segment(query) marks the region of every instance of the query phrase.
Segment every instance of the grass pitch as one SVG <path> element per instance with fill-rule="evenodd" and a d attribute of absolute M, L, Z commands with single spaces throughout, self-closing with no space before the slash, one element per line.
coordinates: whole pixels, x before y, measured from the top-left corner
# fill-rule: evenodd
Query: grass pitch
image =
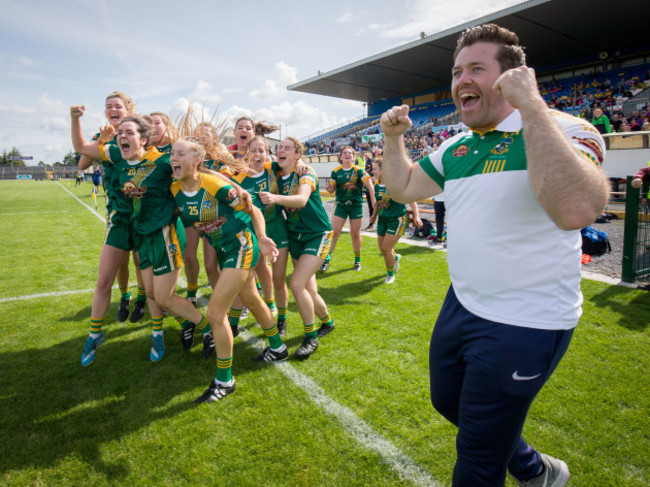
<path fill-rule="evenodd" d="M 319 287 L 337 326 L 308 361 L 291 360 L 279 366 L 253 363 L 263 336 L 251 317 L 242 322 L 246 332 L 235 340 L 233 372 L 238 390 L 219 403 L 197 406 L 192 403 L 214 375 L 215 360 L 201 361 L 199 344 L 189 353 L 182 352 L 177 324 L 171 317 L 164 320 L 166 357 L 155 365 L 148 360 L 151 326 L 148 313 L 140 324 L 117 323 L 117 290 L 104 327 L 106 338 L 93 365 L 83 368 L 79 360 L 89 325 L 91 301 L 103 237 L 103 222 L 83 204 L 94 209 L 90 183 L 16 181 L 0 183 L 0 371 L 0 469 L 3 486 L 229 485 L 236 486 L 367 486 L 449 485 L 455 456 L 455 429 L 434 411 L 428 400 L 428 346 L 431 330 L 449 284 L 445 253 L 399 243 L 398 250 L 404 257 L 394 286 L 382 285 L 385 269 L 374 239 L 364 237 L 362 273 L 353 272 L 349 236 L 342 234 L 330 271 L 318 277 Z M 650 293 L 584 280 L 585 311 L 565 358 L 533 404 L 523 435 L 540 450 L 565 460 L 571 471 L 571 486 L 646 486 L 650 482 L 649 357 Z M 303 333 L 295 305 L 290 301 L 286 342 L 292 353 L 300 343 Z M 200 302 L 205 306 L 211 290 L 202 286 Z M 103 215 L 103 196 L 97 198 L 99 215 Z"/>

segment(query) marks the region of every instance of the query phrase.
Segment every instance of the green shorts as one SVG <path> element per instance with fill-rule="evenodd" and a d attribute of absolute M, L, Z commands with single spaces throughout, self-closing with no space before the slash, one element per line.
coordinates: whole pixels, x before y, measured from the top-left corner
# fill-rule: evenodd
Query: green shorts
<path fill-rule="evenodd" d="M 176 221 L 148 235 L 136 235 L 135 241 L 140 260 L 140 268 L 143 270 L 153 266 L 153 275 L 162 275 L 182 267 L 185 245 L 186 242 L 184 228 L 180 222 Z"/>
<path fill-rule="evenodd" d="M 254 233 L 247 228 L 237 234 L 237 238 L 222 243 L 221 247 L 217 251 L 218 262 L 221 269 L 230 268 L 248 269 L 253 268 L 257 265 L 260 253 L 256 237 Z"/>
<path fill-rule="evenodd" d="M 325 259 L 329 253 L 333 232 L 331 231 L 309 234 L 299 234 L 297 237 L 289 236 L 289 251 L 292 259 L 298 260 L 304 254 L 317 256 Z"/>
<path fill-rule="evenodd" d="M 117 214 L 113 211 L 107 218 L 105 239 L 104 244 L 129 252 L 134 249 L 133 228 L 131 224 L 117 218 Z"/>
<path fill-rule="evenodd" d="M 287 248 L 289 244 L 288 232 L 286 225 L 286 220 L 280 218 L 276 218 L 266 223 L 266 232 L 268 237 L 272 239 L 275 243 L 278 249 L 283 248 Z"/>
<path fill-rule="evenodd" d="M 349 200 L 348 201 L 336 202 L 335 206 L 334 215 L 347 220 L 348 216 L 350 220 L 359 219 L 363 218 L 363 206 L 362 202 L 357 202 Z"/>
<path fill-rule="evenodd" d="M 406 229 L 407 223 L 407 217 L 408 216 L 404 215 L 399 217 L 394 217 L 382 218 L 381 215 L 378 219 L 377 228 L 377 236 L 394 235 L 401 237 Z"/>

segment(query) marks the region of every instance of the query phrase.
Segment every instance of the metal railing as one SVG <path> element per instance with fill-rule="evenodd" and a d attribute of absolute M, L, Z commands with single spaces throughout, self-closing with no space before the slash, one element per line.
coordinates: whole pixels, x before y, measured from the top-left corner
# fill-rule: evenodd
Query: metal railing
<path fill-rule="evenodd" d="M 636 189 L 631 186 L 632 176 L 628 176 L 626 188 L 625 217 L 622 269 L 622 282 L 650 281 L 650 202 L 647 196 L 649 190 L 647 181 L 641 189 Z"/>

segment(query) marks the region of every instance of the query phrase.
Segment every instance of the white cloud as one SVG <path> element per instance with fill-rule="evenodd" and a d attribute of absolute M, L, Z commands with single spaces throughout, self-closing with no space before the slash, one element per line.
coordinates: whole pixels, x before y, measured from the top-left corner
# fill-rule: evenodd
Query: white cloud
<path fill-rule="evenodd" d="M 37 126 L 47 131 L 54 132 L 61 132 L 69 130 L 70 126 L 69 109 L 61 100 L 52 100 L 46 93 L 39 97 L 29 125 Z M 96 121 L 95 116 L 91 115 L 90 117 L 84 117 L 84 125 L 88 127 L 88 122 L 92 122 Z"/>
<path fill-rule="evenodd" d="M 256 89 L 249 92 L 249 98 L 267 102 L 277 100 L 286 97 L 287 93 L 286 86 L 291 84 L 297 82 L 297 68 L 289 65 L 285 61 L 281 61 L 275 64 L 274 73 L 274 79 L 268 79 L 264 81 L 262 88 Z"/>
<path fill-rule="evenodd" d="M 297 74 L 297 68 L 289 65 L 283 61 L 279 61 L 275 66 L 275 72 L 276 78 L 280 84 L 287 85 L 294 83 L 298 81 Z"/>
<path fill-rule="evenodd" d="M 215 91 L 212 84 L 202 80 L 198 80 L 195 88 L 191 96 L 192 99 L 200 103 L 215 105 L 219 105 L 223 99 Z"/>
<path fill-rule="evenodd" d="M 34 62 L 33 60 L 29 58 L 24 56 L 21 56 L 16 59 L 17 66 L 20 67 L 26 67 L 31 66 L 35 63 Z"/>
<path fill-rule="evenodd" d="M 419 37 L 420 31 L 429 34 L 440 32 L 448 28 L 480 17 L 488 13 L 506 8 L 522 2 L 522 0 L 454 0 L 454 10 L 447 11 L 445 15 L 441 15 L 440 10 L 446 8 L 448 1 L 412 0 L 405 5 L 404 10 L 409 13 L 406 21 L 395 28 L 391 28 L 387 25 L 381 36 L 388 39 L 407 39 L 414 40 Z"/>
<path fill-rule="evenodd" d="M 267 79 L 264 83 L 263 88 L 253 90 L 248 94 L 251 99 L 263 101 L 270 101 L 281 97 L 284 90 L 280 88 L 275 80 Z"/>
<path fill-rule="evenodd" d="M 256 111 L 256 120 L 265 120 L 272 123 L 281 124 L 283 128 L 283 132 L 288 131 L 288 135 L 305 136 L 313 132 L 313 127 L 327 127 L 337 123 L 336 118 L 332 118 L 324 111 L 316 107 L 310 105 L 302 99 L 295 102 L 290 102 L 285 100 L 281 103 L 260 109 Z"/>
<path fill-rule="evenodd" d="M 188 113 L 192 113 L 195 122 L 210 122 L 218 125 L 222 118 L 218 111 L 217 107 L 211 107 L 199 101 L 192 100 L 185 97 L 181 97 L 176 99 L 172 105 L 169 115 L 172 121 L 178 121 Z"/>
<path fill-rule="evenodd" d="M 242 88 L 238 87 L 226 87 L 222 89 L 223 93 L 228 94 L 236 94 L 243 93 L 244 91 Z"/>
<path fill-rule="evenodd" d="M 336 21 L 338 23 L 347 23 L 351 22 L 354 18 L 354 14 L 352 12 L 348 11 L 343 13 L 342 13 Z"/>

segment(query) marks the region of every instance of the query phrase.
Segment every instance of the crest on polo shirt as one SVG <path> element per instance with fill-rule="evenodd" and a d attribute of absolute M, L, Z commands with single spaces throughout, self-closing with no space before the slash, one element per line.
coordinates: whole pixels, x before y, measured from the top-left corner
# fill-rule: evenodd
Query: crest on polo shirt
<path fill-rule="evenodd" d="M 506 153 L 509 149 L 509 145 L 512 144 L 513 140 L 511 137 L 507 136 L 504 135 L 504 139 L 500 142 L 491 150 L 491 154 L 501 155 Z"/>

